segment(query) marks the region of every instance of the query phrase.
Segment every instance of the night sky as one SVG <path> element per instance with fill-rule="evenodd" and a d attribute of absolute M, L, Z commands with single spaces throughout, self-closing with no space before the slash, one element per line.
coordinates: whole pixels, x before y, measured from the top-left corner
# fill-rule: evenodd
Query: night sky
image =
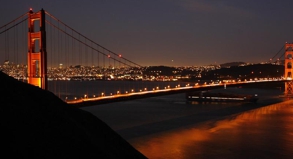
<path fill-rule="evenodd" d="M 196 66 L 239 61 L 255 63 L 267 61 L 271 58 L 284 46 L 285 42 L 293 42 L 293 0 L 287 0 L 278 1 L 274 0 L 249 0 L 245 1 L 235 0 L 66 0 L 10 0 L 8 1 L 2 1 L 0 7 L 0 26 L 5 24 L 32 9 L 36 12 L 42 8 L 68 25 L 99 44 L 143 66 L 152 65 L 183 66 Z"/>

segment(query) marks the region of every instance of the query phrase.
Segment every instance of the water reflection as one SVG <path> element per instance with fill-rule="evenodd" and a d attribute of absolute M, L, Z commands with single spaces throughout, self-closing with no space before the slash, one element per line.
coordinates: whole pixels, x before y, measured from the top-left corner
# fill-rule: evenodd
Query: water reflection
<path fill-rule="evenodd" d="M 205 122 L 191 127 L 160 133 L 144 137 L 133 139 L 129 141 L 133 146 L 149 158 L 151 159 L 170 158 L 174 158 L 178 159 L 183 158 L 293 158 L 293 152 L 292 154 L 293 144 L 293 100 L 289 100 L 284 102 L 268 106 L 231 116 L 222 120 L 217 120 Z"/>

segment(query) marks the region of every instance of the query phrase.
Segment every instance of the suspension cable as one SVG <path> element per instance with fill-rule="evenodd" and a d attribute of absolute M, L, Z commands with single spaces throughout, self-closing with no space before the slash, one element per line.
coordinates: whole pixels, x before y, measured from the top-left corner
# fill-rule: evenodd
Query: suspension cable
<path fill-rule="evenodd" d="M 113 54 L 119 57 L 121 55 L 114 53 L 116 52 L 111 51 L 108 49 L 104 47 L 90 39 L 83 35 L 78 32 L 61 21 L 60 20 L 49 13 L 45 11 L 45 13 L 51 17 L 52 18 L 59 22 L 70 29 L 79 34 L 84 38 L 90 41 L 91 42 L 92 42 L 100 47 Z M 120 57 L 122 58 L 133 64 L 137 66 L 142 67 L 142 66 L 129 60 L 124 58 L 125 57 Z"/>
<path fill-rule="evenodd" d="M 0 31 L 0 35 L 5 32 L 9 30 L 18 25 L 27 20 L 27 18 L 25 18 L 25 19 L 15 24 L 8 28 L 6 28 L 7 25 L 3 26 L 5 27 L 5 30 L 4 29 L 1 33 Z M 0 29 L 3 28 L 2 26 Z"/>
<path fill-rule="evenodd" d="M 46 20 L 46 24 L 47 23 L 52 26 L 59 30 L 60 31 L 74 39 L 84 45 L 102 54 L 103 54 L 103 55 L 108 57 L 108 55 L 92 47 L 79 39 L 75 37 L 74 37 L 68 33 L 61 29 L 57 26 L 53 24 Z M 131 65 L 129 65 L 120 61 L 118 61 L 118 60 L 111 57 L 108 58 L 112 58 L 114 60 L 124 64 L 131 67 Z M 132 62 L 126 59 L 125 60 L 127 61 L 132 63 Z M 79 36 L 84 36 L 80 34 L 79 34 Z M 103 49 L 105 49 L 104 47 Z"/>
<path fill-rule="evenodd" d="M 29 13 L 26 13 L 24 14 L 19 17 L 4 25 L 0 27 L 0 29 L 1 29 L 14 22 L 23 17 L 27 15 Z M 25 21 L 27 19 L 26 17 Z"/>
<path fill-rule="evenodd" d="M 282 46 L 282 48 L 269 60 L 271 61 L 272 60 L 283 50 L 284 46 Z M 280 59 L 280 58 L 279 57 L 279 59 Z"/>

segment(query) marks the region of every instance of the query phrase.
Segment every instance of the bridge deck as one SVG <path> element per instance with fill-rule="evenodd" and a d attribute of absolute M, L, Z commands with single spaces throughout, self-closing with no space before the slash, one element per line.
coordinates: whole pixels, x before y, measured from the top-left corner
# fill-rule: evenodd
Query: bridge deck
<path fill-rule="evenodd" d="M 167 89 L 159 90 L 145 91 L 132 93 L 124 94 L 120 94 L 116 95 L 99 97 L 93 98 L 85 98 L 76 100 L 66 101 L 69 104 L 75 107 L 80 107 L 91 106 L 115 102 L 119 102 L 124 101 L 151 97 L 158 96 L 167 95 L 197 91 L 202 91 L 206 90 L 222 88 L 227 87 L 238 87 L 247 85 L 252 86 L 263 84 L 266 84 L 274 82 L 275 83 L 283 83 L 291 80 L 264 80 L 262 81 L 258 80 L 260 81 L 255 81 L 235 82 L 227 83 L 213 84 L 209 84 L 193 86 L 189 86 L 176 88 Z"/>

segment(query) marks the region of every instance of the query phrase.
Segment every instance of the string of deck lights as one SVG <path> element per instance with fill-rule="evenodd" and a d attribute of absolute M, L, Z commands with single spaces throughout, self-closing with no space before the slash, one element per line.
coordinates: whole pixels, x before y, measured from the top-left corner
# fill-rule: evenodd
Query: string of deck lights
<path fill-rule="evenodd" d="M 93 95 L 91 98 L 86 94 L 78 99 L 77 97 L 74 97 L 74 100 L 69 100 L 66 96 L 66 102 L 70 104 L 80 103 L 82 102 L 89 101 L 93 101 L 108 98 L 114 98 L 124 96 L 138 95 L 139 94 L 154 93 L 159 92 L 176 90 L 183 89 L 197 88 L 204 87 L 209 87 L 223 85 L 221 86 L 225 87 L 228 85 L 230 85 L 244 83 L 260 82 L 273 81 L 291 80 L 293 79 L 277 78 L 268 78 L 270 79 L 265 78 L 263 79 L 252 79 L 248 80 L 246 79 L 242 81 L 240 80 L 222 80 L 225 82 L 220 81 L 216 83 L 212 82 L 210 83 L 204 82 L 203 84 L 195 83 L 194 84 L 194 85 L 187 84 L 183 87 L 179 84 L 177 85 L 173 88 L 170 87 L 170 85 L 167 86 L 162 89 L 161 90 L 159 86 L 153 88 L 150 91 L 146 89 L 148 88 L 141 89 L 137 92 L 136 93 L 132 88 L 130 92 L 126 91 L 124 94 L 122 93 L 118 90 L 116 93 L 116 94 L 111 93 L 107 96 L 103 91 L 100 96 Z"/>

